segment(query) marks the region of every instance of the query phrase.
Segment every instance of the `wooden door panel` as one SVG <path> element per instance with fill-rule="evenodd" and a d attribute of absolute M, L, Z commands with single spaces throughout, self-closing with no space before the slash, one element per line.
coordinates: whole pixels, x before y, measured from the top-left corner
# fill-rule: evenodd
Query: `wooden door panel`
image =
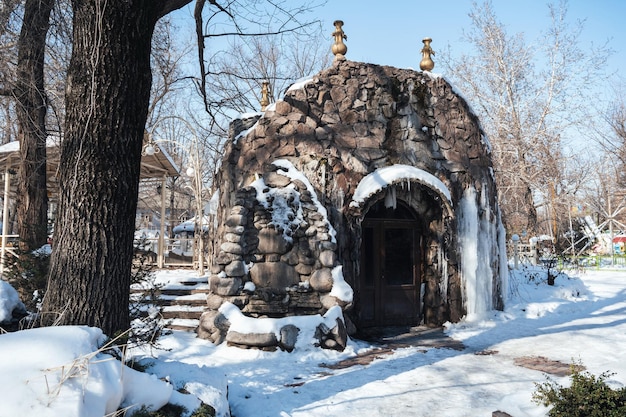
<path fill-rule="evenodd" d="M 383 315 L 380 325 L 413 325 L 417 324 L 418 317 L 417 310 L 417 301 L 413 291 L 408 288 L 388 289 L 385 292 L 385 302 L 382 307 L 383 311 Z"/>
<path fill-rule="evenodd" d="M 360 325 L 365 327 L 376 326 L 401 325 L 413 325 L 419 323 L 419 276 L 420 266 L 415 264 L 420 260 L 418 239 L 415 221 L 364 221 L 362 232 L 360 288 L 359 308 Z"/>

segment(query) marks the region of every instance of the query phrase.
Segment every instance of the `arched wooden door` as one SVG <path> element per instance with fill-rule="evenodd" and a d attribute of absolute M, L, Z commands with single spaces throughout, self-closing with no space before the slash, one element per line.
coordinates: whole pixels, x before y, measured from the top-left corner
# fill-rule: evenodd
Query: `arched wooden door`
<path fill-rule="evenodd" d="M 415 325 L 420 323 L 420 287 L 422 255 L 420 225 L 413 211 L 407 206 L 398 201 L 397 209 L 386 209 L 382 203 L 375 204 L 368 212 L 362 224 L 361 265 L 358 306 L 359 316 L 359 327 Z"/>

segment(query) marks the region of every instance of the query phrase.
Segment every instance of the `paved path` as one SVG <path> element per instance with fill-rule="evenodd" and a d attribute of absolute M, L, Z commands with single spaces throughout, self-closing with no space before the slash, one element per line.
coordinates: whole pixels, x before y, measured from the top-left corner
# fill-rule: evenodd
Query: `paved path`
<path fill-rule="evenodd" d="M 460 351 L 466 349 L 462 342 L 455 340 L 445 335 L 442 328 L 431 328 L 423 326 L 416 327 L 393 327 L 374 329 L 356 338 L 373 343 L 375 347 L 368 351 L 351 358 L 332 364 L 321 364 L 321 366 L 331 369 L 341 369 L 350 367 L 356 365 L 366 365 L 377 359 L 393 353 L 395 349 L 407 347 L 440 348 L 452 349 Z"/>

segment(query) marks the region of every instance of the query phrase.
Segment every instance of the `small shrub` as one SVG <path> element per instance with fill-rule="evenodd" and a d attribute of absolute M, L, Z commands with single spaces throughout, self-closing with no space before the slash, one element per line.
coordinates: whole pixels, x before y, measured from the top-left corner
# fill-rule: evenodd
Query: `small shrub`
<path fill-rule="evenodd" d="M 187 415 L 188 411 L 185 407 L 169 403 L 157 411 L 148 411 L 146 407 L 142 406 L 139 410 L 133 413 L 133 417 L 180 417 Z M 194 411 L 189 417 L 215 417 L 215 409 L 211 406 L 204 403 Z"/>
<path fill-rule="evenodd" d="M 605 372 L 597 377 L 588 372 L 582 372 L 572 366 L 571 386 L 567 388 L 561 386 L 551 379 L 541 384 L 535 384 L 537 389 L 533 394 L 533 401 L 538 404 L 542 404 L 547 407 L 552 406 L 548 414 L 551 417 L 619 417 L 626 416 L 626 388 L 613 389 L 605 382 L 613 373 Z"/>
<path fill-rule="evenodd" d="M 133 417 L 181 417 L 188 411 L 184 406 L 168 403 L 160 409 L 156 411 L 149 411 L 144 405 L 137 411 L 133 412 Z"/>
<path fill-rule="evenodd" d="M 216 411 L 212 406 L 203 403 L 200 407 L 196 409 L 190 417 L 215 417 L 216 413 Z"/>

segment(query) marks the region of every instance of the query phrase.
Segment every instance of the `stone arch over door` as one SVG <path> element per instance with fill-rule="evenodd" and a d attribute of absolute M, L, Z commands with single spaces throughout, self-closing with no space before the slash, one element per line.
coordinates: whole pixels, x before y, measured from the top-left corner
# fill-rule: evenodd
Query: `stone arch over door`
<path fill-rule="evenodd" d="M 422 184 L 405 182 L 390 186 L 366 203 L 360 226 L 361 230 L 358 276 L 356 281 L 355 320 L 358 328 L 390 326 L 412 326 L 429 322 L 434 309 L 441 309 L 441 300 L 446 298 L 446 294 L 440 294 L 441 282 L 446 279 L 447 268 L 444 244 L 445 228 L 445 217 L 449 214 L 448 208 L 432 189 Z"/>

